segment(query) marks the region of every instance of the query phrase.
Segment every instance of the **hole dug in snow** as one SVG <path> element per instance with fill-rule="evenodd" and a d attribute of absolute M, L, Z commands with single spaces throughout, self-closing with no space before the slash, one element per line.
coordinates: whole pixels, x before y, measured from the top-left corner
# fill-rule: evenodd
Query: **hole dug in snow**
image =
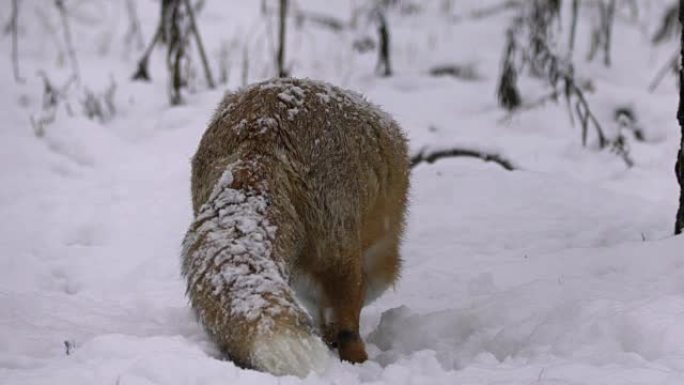
<path fill-rule="evenodd" d="M 684 314 L 684 298 L 673 296 L 627 302 L 605 299 L 564 299 L 557 303 L 538 306 L 524 296 L 512 301 L 508 292 L 479 306 L 422 314 L 416 314 L 404 306 L 385 311 L 376 329 L 366 339 L 380 350 L 374 359 L 385 368 L 407 359 L 415 360 L 417 354 L 431 353 L 445 370 L 458 370 L 474 364 L 495 365 L 502 362 L 526 362 L 543 361 L 551 357 L 583 361 L 591 365 L 603 365 L 653 362 L 674 355 L 684 355 L 684 325 L 681 321 Z"/>

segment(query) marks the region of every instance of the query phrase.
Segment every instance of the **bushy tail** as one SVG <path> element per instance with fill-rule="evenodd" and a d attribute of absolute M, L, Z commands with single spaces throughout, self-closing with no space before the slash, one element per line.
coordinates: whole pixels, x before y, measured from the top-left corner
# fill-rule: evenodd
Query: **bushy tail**
<path fill-rule="evenodd" d="M 249 187 L 235 188 L 239 183 L 235 183 L 229 166 L 214 188 L 209 198 L 200 209 L 183 242 L 183 274 L 187 280 L 187 291 L 191 302 L 202 323 L 220 347 L 237 364 L 276 374 L 293 374 L 302 377 L 312 371 L 320 372 L 325 369 L 330 354 L 326 345 L 313 332 L 311 319 L 294 298 L 294 293 L 287 281 L 285 265 L 273 255 L 274 243 L 277 231 L 276 224 L 269 223 L 271 203 L 265 191 Z"/>

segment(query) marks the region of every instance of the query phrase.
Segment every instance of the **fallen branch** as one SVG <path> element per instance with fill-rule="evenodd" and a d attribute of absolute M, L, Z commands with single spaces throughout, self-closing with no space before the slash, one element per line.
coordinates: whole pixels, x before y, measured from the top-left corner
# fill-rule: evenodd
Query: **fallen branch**
<path fill-rule="evenodd" d="M 498 4 L 491 6 L 486 6 L 482 8 L 474 10 L 465 15 L 455 15 L 451 17 L 453 22 L 460 22 L 467 19 L 477 20 L 493 16 L 511 9 L 514 9 L 524 4 L 524 1 L 512 0 L 508 0 Z"/>
<path fill-rule="evenodd" d="M 305 12 L 300 10 L 297 10 L 294 16 L 299 26 L 305 22 L 309 22 L 315 25 L 329 29 L 335 32 L 341 32 L 349 26 L 344 22 L 331 16 L 309 12 Z"/>
<path fill-rule="evenodd" d="M 294 19 L 294 23 L 299 27 L 305 23 L 310 23 L 313 25 L 328 29 L 334 32 L 342 32 L 343 30 L 351 28 L 350 23 L 334 17 L 326 15 L 302 10 L 297 7 L 297 4 L 293 4 L 294 9 L 290 13 L 290 17 Z M 269 8 L 267 7 L 262 10 L 263 14 L 269 17 L 278 16 L 279 14 L 279 9 Z"/>
<path fill-rule="evenodd" d="M 464 80 L 477 80 L 481 78 L 475 68 L 473 64 L 466 64 L 462 65 L 458 64 L 445 64 L 432 67 L 429 71 L 429 75 L 436 77 L 448 76 Z"/>
<path fill-rule="evenodd" d="M 475 157 L 487 162 L 493 162 L 499 165 L 508 171 L 512 171 L 517 169 L 510 160 L 503 157 L 499 154 L 478 150 L 463 148 L 453 148 L 451 149 L 439 150 L 431 152 L 428 152 L 424 149 L 419 152 L 415 155 L 411 157 L 410 167 L 413 168 L 419 164 L 425 162 L 431 164 L 442 158 L 459 157 Z"/>

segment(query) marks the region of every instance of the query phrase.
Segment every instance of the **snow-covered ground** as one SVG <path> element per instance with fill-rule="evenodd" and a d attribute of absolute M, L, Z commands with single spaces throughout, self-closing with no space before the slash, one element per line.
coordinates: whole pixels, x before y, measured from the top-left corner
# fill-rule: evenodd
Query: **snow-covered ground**
<path fill-rule="evenodd" d="M 497 106 L 495 92 L 506 27 L 515 13 L 511 10 L 476 19 L 472 12 L 500 1 L 454 1 L 450 10 L 443 8 L 448 1 L 419 2 L 419 13 L 391 12 L 394 76 L 386 79 L 374 76 L 375 52 L 359 54 L 350 49 L 354 39 L 375 34 L 375 28 L 360 21 L 355 29 L 334 32 L 307 22 L 289 29 L 287 58 L 294 75 L 323 79 L 361 92 L 395 116 L 409 134 L 412 151 L 460 146 L 494 151 L 510 159 L 520 169 L 510 172 L 496 165 L 465 157 L 418 165 L 412 172 L 410 215 L 403 249 L 405 268 L 397 287 L 363 310 L 361 325 L 371 360 L 359 366 L 334 361 L 326 372 L 299 379 L 240 369 L 221 359 L 189 310 L 179 267 L 180 242 L 191 219 L 189 159 L 223 91 L 273 74 L 272 48 L 276 26 L 260 15 L 260 2 L 207 0 L 199 18 L 211 65 L 218 72 L 220 52 L 226 53 L 228 81 L 214 90 L 205 89 L 198 66 L 194 89 L 182 107 L 168 107 L 162 49 L 152 54 L 152 83 L 134 83 L 129 80 L 141 51 L 123 41 L 128 27 L 125 1 L 66 1 L 81 78 L 65 92 L 67 101 L 58 105 L 55 120 L 39 138 L 30 124 L 42 116 L 43 71 L 56 86 L 64 84 L 72 68 L 65 51 L 60 18 L 50 1 L 25 0 L 21 2 L 19 49 L 23 85 L 13 82 L 9 34 L 0 40 L 0 224 L 0 384 L 119 384 L 358 384 L 684 384 L 684 237 L 671 237 L 678 191 L 672 170 L 680 133 L 675 118 L 677 95 L 674 78 L 669 76 L 653 94 L 646 91 L 651 78 L 677 47 L 676 40 L 654 48 L 649 40 L 668 1 L 638 2 L 638 16 L 621 7 L 615 24 L 612 67 L 584 60 L 593 10 L 583 7 L 575 52 L 578 77 L 592 80 L 594 91 L 586 96 L 610 135 L 615 135 L 614 108 L 632 107 L 648 141 L 639 142 L 627 134 L 635 166 L 630 169 L 610 150 L 597 151 L 594 136 L 587 148 L 582 148 L 579 127 L 571 125 L 564 103 L 550 103 L 509 116 Z M 100 94 L 115 82 L 115 116 L 104 122 L 87 119 L 80 109 L 85 87 Z M 299 0 L 297 8 L 348 20 L 360 1 Z M 472 66 L 477 75 L 470 79 L 437 78 L 427 75 L 432 66 L 453 63 Z M 156 25 L 159 3 L 147 0 L 135 2 L 146 41 Z M 522 79 L 530 102 L 543 93 L 538 80 Z M 9 19 L 10 0 L 0 4 L 0 22 Z"/>

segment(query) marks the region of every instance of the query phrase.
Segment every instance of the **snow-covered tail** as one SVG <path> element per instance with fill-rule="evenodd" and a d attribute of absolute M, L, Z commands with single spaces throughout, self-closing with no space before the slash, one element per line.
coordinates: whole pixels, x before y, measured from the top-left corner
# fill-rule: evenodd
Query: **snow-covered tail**
<path fill-rule="evenodd" d="M 183 273 L 187 279 L 187 290 L 194 308 L 201 321 L 223 351 L 235 362 L 241 365 L 274 373 L 304 376 L 311 371 L 320 372 L 325 369 L 329 354 L 328 348 L 313 332 L 310 318 L 295 301 L 293 292 L 287 282 L 285 266 L 273 253 L 273 241 L 277 228 L 270 223 L 268 214 L 271 203 L 266 191 L 259 191 L 253 188 L 237 189 L 232 187 L 234 180 L 232 171 L 244 164 L 233 164 L 226 169 L 207 201 L 200 209 L 183 242 Z"/>

